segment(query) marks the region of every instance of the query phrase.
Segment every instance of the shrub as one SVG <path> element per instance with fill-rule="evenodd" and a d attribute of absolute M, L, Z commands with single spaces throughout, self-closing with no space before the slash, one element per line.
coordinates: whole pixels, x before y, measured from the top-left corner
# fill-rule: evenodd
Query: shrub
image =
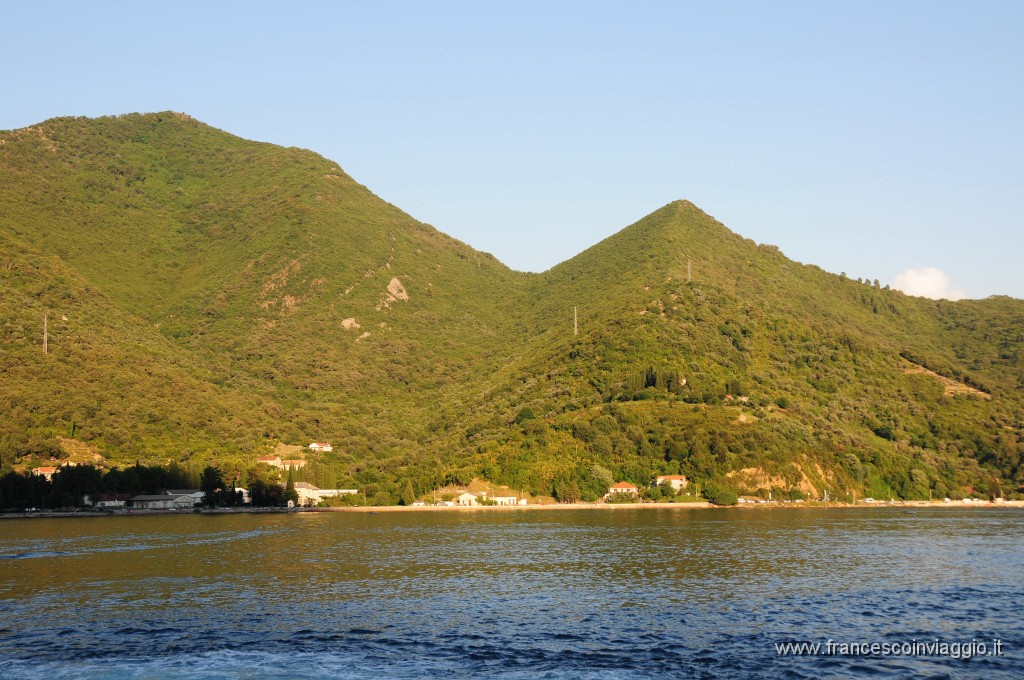
<path fill-rule="evenodd" d="M 705 487 L 703 493 L 704 497 L 712 504 L 721 506 L 736 505 L 738 502 L 738 494 L 733 490 L 720 484 L 710 483 Z"/>

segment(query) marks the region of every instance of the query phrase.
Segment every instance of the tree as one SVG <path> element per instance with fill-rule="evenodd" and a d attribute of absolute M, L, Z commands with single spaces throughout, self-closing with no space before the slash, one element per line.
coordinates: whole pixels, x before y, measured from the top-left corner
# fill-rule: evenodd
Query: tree
<path fill-rule="evenodd" d="M 738 501 L 738 496 L 734 490 L 717 483 L 708 483 L 703 492 L 704 497 L 713 504 L 718 505 L 735 505 Z"/>
<path fill-rule="evenodd" d="M 295 487 L 294 468 L 289 465 L 287 474 L 284 498 L 285 502 L 290 501 L 294 504 L 298 505 L 298 495 Z"/>
<path fill-rule="evenodd" d="M 575 481 L 568 479 L 561 479 L 555 482 L 554 494 L 558 501 L 562 503 L 575 503 L 579 501 L 581 497 L 581 492 L 578 485 Z"/>
<path fill-rule="evenodd" d="M 213 507 L 217 505 L 220 499 L 219 497 L 224 487 L 224 482 L 222 474 L 219 469 L 208 465 L 202 472 L 200 480 L 200 489 L 204 492 L 203 503 L 209 507 Z"/>
<path fill-rule="evenodd" d="M 81 465 L 77 466 L 66 466 L 59 469 L 52 479 L 52 489 L 56 495 L 70 499 L 70 505 L 81 505 L 84 496 L 89 495 L 95 499 L 95 495 L 99 493 L 101 486 L 102 474 L 100 470 L 91 465 Z"/>
<path fill-rule="evenodd" d="M 401 501 L 402 505 L 409 506 L 415 502 L 415 495 L 411 480 L 407 479 L 402 494 Z"/>
<path fill-rule="evenodd" d="M 262 507 L 279 506 L 283 504 L 283 496 L 284 490 L 279 484 L 267 481 L 263 479 L 255 479 L 251 481 L 249 489 L 250 493 L 250 502 L 255 507 Z"/>
<path fill-rule="evenodd" d="M 521 424 L 525 421 L 532 419 L 535 417 L 533 410 L 528 406 L 521 408 L 517 414 L 514 419 L 515 424 Z"/>

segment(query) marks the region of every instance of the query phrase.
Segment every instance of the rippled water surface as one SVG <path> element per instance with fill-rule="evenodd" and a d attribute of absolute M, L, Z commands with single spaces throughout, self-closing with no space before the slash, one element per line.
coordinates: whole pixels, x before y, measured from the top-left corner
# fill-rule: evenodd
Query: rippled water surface
<path fill-rule="evenodd" d="M 0 523 L 0 678 L 168 678 L 471 677 L 839 677 L 866 674 L 882 677 L 1019 677 L 1024 667 L 1024 513 L 1018 509 L 863 509 L 710 510 L 648 509 L 615 511 L 354 513 L 6 520 Z M 1002 641 L 1003 656 L 780 656 L 775 645 L 790 642 L 826 643 L 830 639 L 843 643 L 982 642 Z"/>

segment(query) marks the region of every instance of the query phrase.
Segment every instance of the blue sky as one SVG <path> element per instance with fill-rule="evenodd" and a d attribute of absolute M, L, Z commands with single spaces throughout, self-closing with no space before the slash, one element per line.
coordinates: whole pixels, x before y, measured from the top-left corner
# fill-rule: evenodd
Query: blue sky
<path fill-rule="evenodd" d="M 0 129 L 23 127 L 54 116 L 176 110 L 243 137 L 312 149 L 333 160 L 384 199 L 519 270 L 543 271 L 673 200 L 687 198 L 743 236 L 779 246 L 788 256 L 836 272 L 888 282 L 925 280 L 940 294 L 1024 296 L 1024 46 L 1024 2 L 818 2 L 288 2 L 21 2 L 5 2 Z"/>

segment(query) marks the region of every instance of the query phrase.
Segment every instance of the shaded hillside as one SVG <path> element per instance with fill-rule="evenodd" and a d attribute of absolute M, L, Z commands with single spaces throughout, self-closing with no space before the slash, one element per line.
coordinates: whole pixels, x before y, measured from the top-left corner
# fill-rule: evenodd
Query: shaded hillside
<path fill-rule="evenodd" d="M 175 113 L 58 120 L 0 135 L 0 226 L 4 381 L 0 403 L 9 413 L 0 442 L 6 461 L 56 448 L 56 436 L 74 436 L 98 447 L 113 461 L 215 460 L 239 471 L 279 442 L 332 441 L 337 453 L 318 459 L 318 468 L 394 500 L 409 479 L 417 491 L 478 476 L 543 494 L 598 496 L 608 477 L 646 484 L 658 472 L 683 473 L 699 483 L 722 483 L 750 493 L 771 490 L 914 496 L 1013 491 L 1023 480 L 1024 302 L 1008 298 L 950 303 L 913 298 L 789 260 L 776 249 L 741 238 L 688 202 L 674 202 L 544 274 L 520 274 L 385 203 L 316 153 L 242 140 Z M 51 319 L 48 355 L 41 354 L 42 315 Z"/>

